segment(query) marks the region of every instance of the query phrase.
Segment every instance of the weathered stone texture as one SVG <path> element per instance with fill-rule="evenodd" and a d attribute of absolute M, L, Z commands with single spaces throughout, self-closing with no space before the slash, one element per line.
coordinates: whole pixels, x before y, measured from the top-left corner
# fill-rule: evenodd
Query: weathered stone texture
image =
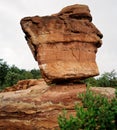
<path fill-rule="evenodd" d="M 85 84 L 71 84 L 57 85 L 51 86 L 47 85 L 43 79 L 39 79 L 41 80 L 24 80 L 17 83 L 11 90 L 10 88 L 5 90 L 7 92 L 4 92 L 0 93 L 0 130 L 56 130 L 57 127 L 58 129 L 58 123 L 57 119 L 59 114 L 61 114 L 62 110 L 66 108 L 68 115 L 73 114 L 71 115 L 75 115 L 75 112 L 74 107 L 75 103 L 81 103 L 80 99 L 78 98 L 78 94 L 86 92 L 86 88 Z M 110 99 L 111 99 L 116 96 L 115 95 L 115 89 L 113 88 L 95 87 L 93 87 L 89 89 L 96 93 L 103 94 L 101 95 L 105 95 Z"/>
<path fill-rule="evenodd" d="M 80 93 L 86 92 L 86 85 L 77 82 L 81 79 L 93 76 L 98 75 L 98 68 L 95 61 L 97 49 L 99 47 L 102 45 L 101 39 L 102 35 L 92 22 L 92 17 L 89 10 L 88 6 L 84 5 L 76 5 L 68 6 L 61 10 L 59 13 L 48 16 L 41 17 L 37 16 L 24 18 L 21 21 L 21 25 L 24 32 L 30 48 L 34 56 L 35 60 L 37 60 L 43 77 L 45 81 L 43 79 L 37 80 L 26 80 L 20 81 L 12 87 L 5 89 L 0 95 L 0 130 L 53 130 L 58 129 L 57 117 L 61 113 L 63 109 L 67 109 L 68 115 L 75 115 L 74 107 L 75 103 L 81 103 L 80 99 L 76 96 Z M 115 93 L 115 89 L 111 95 L 107 94 L 109 91 L 108 89 L 105 93 L 105 89 L 92 88 L 91 90 L 100 93 L 104 95 L 111 96 Z M 52 84 L 50 85 L 45 82 L 54 82 L 60 84 Z"/>
<path fill-rule="evenodd" d="M 94 76 L 99 74 L 97 65 L 96 64 L 95 60 L 96 56 L 97 48 L 101 46 L 102 42 L 101 41 L 102 35 L 100 32 L 91 21 L 92 19 L 88 6 L 84 5 L 80 5 L 76 4 L 76 5 L 69 6 L 63 9 L 58 13 L 50 16 L 38 17 L 40 16 L 29 17 L 23 18 L 21 21 L 21 25 L 23 30 L 26 35 L 26 38 L 34 56 L 37 61 L 38 61 L 43 78 L 48 82 L 58 82 L 62 80 L 70 80 L 68 81 L 83 79 L 89 77 Z"/>
<path fill-rule="evenodd" d="M 17 86 L 16 84 L 14 89 L 5 90 L 8 92 L 4 92 L 0 93 L 0 130 L 19 130 L 17 129 L 24 130 L 55 130 L 55 128 L 58 128 L 58 124 L 57 120 L 58 116 L 62 111 L 64 109 L 68 110 L 68 114 L 75 114 L 74 105 L 75 102 L 79 102 L 79 100 L 77 97 L 77 93 L 81 93 L 86 91 L 86 87 L 85 84 L 73 84 L 61 85 L 49 86 L 44 82 L 45 81 L 41 79 L 39 80 L 26 80 L 19 82 L 18 82 Z M 23 86 L 28 89 L 22 90 Z M 20 85 L 22 88 L 20 87 L 21 90 L 18 90 Z M 18 91 L 13 91 L 16 89 Z M 27 85 L 30 84 L 30 87 Z"/>

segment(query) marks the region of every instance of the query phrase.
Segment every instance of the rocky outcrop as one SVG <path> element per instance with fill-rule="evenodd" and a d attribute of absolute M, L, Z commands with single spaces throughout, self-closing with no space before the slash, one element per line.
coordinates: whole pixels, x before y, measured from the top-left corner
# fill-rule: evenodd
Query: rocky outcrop
<path fill-rule="evenodd" d="M 76 103 L 80 101 L 77 97 L 78 93 L 86 92 L 86 88 L 85 84 L 81 84 L 53 85 L 50 86 L 45 83 L 43 79 L 39 79 L 41 80 L 26 80 L 18 82 L 14 89 L 10 90 L 10 89 L 5 90 L 8 92 L 4 92 L 0 93 L 0 130 L 19 130 L 17 129 L 24 130 L 54 130 L 59 127 L 58 126 L 57 120 L 58 116 L 62 111 L 64 109 L 68 110 L 68 114 L 75 114 L 74 107 L 74 103 Z M 22 88 L 26 88 L 23 91 Z M 16 89 L 18 91 L 13 91 Z M 20 90 L 19 88 L 20 85 Z"/>
<path fill-rule="evenodd" d="M 83 93 L 87 90 L 85 84 L 74 84 L 54 85 L 56 84 L 51 85 L 47 85 L 43 79 L 39 79 L 41 80 L 25 80 L 18 82 L 14 87 L 13 85 L 13 89 L 8 89 L 4 92 L 0 93 L 0 130 L 49 130 L 53 130 L 58 129 L 58 123 L 57 119 L 62 110 L 66 109 L 67 110 L 67 114 L 70 115 L 70 114 L 75 115 L 74 105 L 81 102 L 78 96 L 79 93 Z M 110 99 L 114 97 L 115 95 L 115 89 L 113 88 L 93 87 L 89 89 L 96 93 L 102 94 L 107 96 Z"/>
<path fill-rule="evenodd" d="M 74 105 L 81 102 L 77 95 L 86 91 L 86 85 L 79 82 L 80 79 L 84 79 L 88 77 L 98 75 L 98 68 L 95 61 L 96 56 L 97 48 L 101 46 L 102 42 L 101 41 L 102 35 L 98 29 L 94 25 L 92 22 L 92 18 L 88 6 L 84 5 L 79 5 L 75 5 L 69 6 L 63 9 L 58 13 L 50 16 L 38 17 L 40 16 L 28 17 L 21 20 L 21 25 L 24 32 L 26 36 L 26 39 L 35 59 L 38 61 L 41 72 L 44 79 L 36 80 L 26 80 L 20 81 L 12 87 L 6 89 L 0 93 L 0 130 L 52 130 L 59 129 L 58 126 L 57 119 L 62 110 L 66 109 L 68 113 L 66 114 L 71 115 L 69 114 L 75 115 Z M 95 87 L 95 92 L 97 91 L 100 93 Z M 54 84 L 46 84 L 49 83 L 56 83 Z"/>
<path fill-rule="evenodd" d="M 55 83 L 63 81 L 70 81 L 84 79 L 88 77 L 91 77 L 99 74 L 97 65 L 95 61 L 96 56 L 97 48 L 101 46 L 102 42 L 101 40 L 102 36 L 101 32 L 99 31 L 91 21 L 92 21 L 92 17 L 89 10 L 88 6 L 76 4 L 71 6 L 66 7 L 59 12 L 59 13 L 49 16 L 39 17 L 40 16 L 29 17 L 23 18 L 21 21 L 21 25 L 24 32 L 26 36 L 26 39 L 35 59 L 38 61 L 41 72 L 43 77 L 46 81 L 47 82 L 55 82 Z"/>
<path fill-rule="evenodd" d="M 95 92 L 96 94 L 100 94 L 107 97 L 109 99 L 115 98 L 116 97 L 115 94 L 116 89 L 111 87 L 91 87 L 90 90 L 91 91 Z"/>

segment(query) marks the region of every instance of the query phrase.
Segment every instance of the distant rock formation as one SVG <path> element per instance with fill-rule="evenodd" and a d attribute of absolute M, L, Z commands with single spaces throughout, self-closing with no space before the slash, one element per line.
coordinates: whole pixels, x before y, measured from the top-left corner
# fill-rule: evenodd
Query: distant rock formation
<path fill-rule="evenodd" d="M 101 46 L 102 44 L 101 38 L 103 37 L 101 33 L 95 26 L 92 22 L 92 18 L 88 7 L 89 6 L 76 4 L 76 5 L 69 6 L 62 9 L 59 13 L 50 16 L 38 17 L 40 16 L 29 17 L 23 18 L 21 21 L 21 25 L 24 32 L 26 36 L 26 39 L 35 59 L 38 61 L 41 72 L 43 77 L 46 81 L 47 82 L 53 82 L 58 83 L 63 81 L 67 81 L 72 82 L 75 80 L 85 79 L 86 78 L 98 75 L 99 73 L 97 65 L 95 60 L 96 56 L 97 48 Z"/>

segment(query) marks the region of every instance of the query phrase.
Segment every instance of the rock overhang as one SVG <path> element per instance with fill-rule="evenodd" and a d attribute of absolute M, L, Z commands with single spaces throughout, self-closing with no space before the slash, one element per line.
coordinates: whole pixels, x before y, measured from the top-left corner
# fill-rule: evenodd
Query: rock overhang
<path fill-rule="evenodd" d="M 101 33 L 91 21 L 92 21 L 92 17 L 90 13 L 90 11 L 87 5 L 83 5 L 75 4 L 77 5 L 68 6 L 62 9 L 59 13 L 51 15 L 52 16 L 42 16 L 44 17 L 36 16 L 23 18 L 21 21 L 21 25 L 23 30 L 26 35 L 26 39 L 35 59 L 38 61 L 39 65 L 42 75 L 47 82 L 59 81 L 63 80 L 72 79 L 70 80 L 77 79 L 86 79 L 84 78 L 95 76 L 99 74 L 98 68 L 95 60 L 96 56 L 97 48 L 99 48 L 102 44 L 101 38 L 104 36 Z"/>

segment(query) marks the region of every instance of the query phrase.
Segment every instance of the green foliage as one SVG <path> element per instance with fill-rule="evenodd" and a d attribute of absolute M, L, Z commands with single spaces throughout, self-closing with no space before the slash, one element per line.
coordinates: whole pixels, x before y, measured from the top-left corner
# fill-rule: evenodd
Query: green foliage
<path fill-rule="evenodd" d="M 5 79 L 5 84 L 3 85 L 7 86 L 11 86 L 16 83 L 17 83 L 17 82 L 20 78 L 20 74 L 16 73 L 12 71 L 8 71 L 6 76 Z"/>
<path fill-rule="evenodd" d="M 83 81 L 87 84 L 87 87 L 92 87 L 97 86 L 97 80 L 95 78 L 91 77 L 92 78 L 88 78 Z"/>
<path fill-rule="evenodd" d="M 92 86 L 106 87 L 112 87 L 116 88 L 117 86 L 117 76 L 116 78 L 117 74 L 115 71 L 115 70 L 110 71 L 112 72 L 106 72 L 103 74 L 98 78 L 97 79 L 93 78 L 89 78 L 83 81 L 87 84 L 88 88 L 89 86 L 94 87 Z"/>
<path fill-rule="evenodd" d="M 30 72 L 33 76 L 34 80 L 35 79 L 41 78 L 41 74 L 39 70 L 37 71 L 36 69 L 32 69 Z"/>
<path fill-rule="evenodd" d="M 4 86 L 3 85 L 5 81 L 5 76 L 7 75 L 8 69 L 9 66 L 6 64 L 7 63 L 2 61 L 4 60 L 0 59 L 0 86 Z"/>
<path fill-rule="evenodd" d="M 72 114 L 68 119 L 67 116 L 67 112 L 64 111 L 62 115 L 59 115 L 58 120 L 59 126 L 61 130 L 117 130 L 117 98 L 115 98 L 110 101 L 109 102 L 107 98 L 100 95 L 95 94 L 90 91 L 87 91 L 86 94 L 80 94 L 79 97 L 80 98 L 82 102 L 82 106 L 78 104 L 75 106 L 76 116 L 72 116 Z"/>
<path fill-rule="evenodd" d="M 117 76 L 116 78 L 117 72 L 116 74 L 115 70 L 113 70 L 109 73 L 110 72 L 105 72 L 105 73 L 101 75 L 101 77 L 97 79 L 98 85 L 98 86 L 103 87 L 116 87 L 117 85 Z"/>
<path fill-rule="evenodd" d="M 40 72 L 39 70 L 33 69 L 29 71 L 28 71 L 24 69 L 20 69 L 14 65 L 10 67 L 10 65 L 9 67 L 5 61 L 4 63 L 2 59 L 0 59 L 0 90 L 5 88 L 9 86 L 11 86 L 15 84 L 20 80 L 27 79 L 37 79 L 41 77 Z"/>

